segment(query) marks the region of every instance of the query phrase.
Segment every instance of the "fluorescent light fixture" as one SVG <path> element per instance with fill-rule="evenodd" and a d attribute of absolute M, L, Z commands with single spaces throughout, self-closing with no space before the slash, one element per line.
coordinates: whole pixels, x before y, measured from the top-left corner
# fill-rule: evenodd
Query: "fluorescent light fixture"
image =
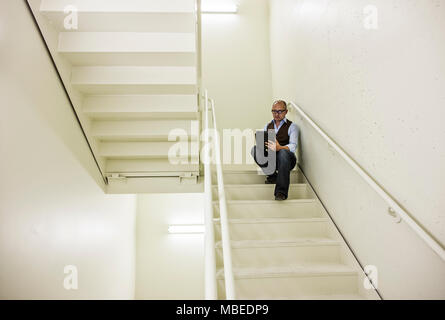
<path fill-rule="evenodd" d="M 205 229 L 204 225 L 170 225 L 168 228 L 168 232 L 172 234 L 200 234 L 204 233 Z"/>
<path fill-rule="evenodd" d="M 227 14 L 233 13 L 237 13 L 238 11 L 238 7 L 236 4 L 230 3 L 203 3 L 201 9 L 202 13 L 229 13 Z"/>

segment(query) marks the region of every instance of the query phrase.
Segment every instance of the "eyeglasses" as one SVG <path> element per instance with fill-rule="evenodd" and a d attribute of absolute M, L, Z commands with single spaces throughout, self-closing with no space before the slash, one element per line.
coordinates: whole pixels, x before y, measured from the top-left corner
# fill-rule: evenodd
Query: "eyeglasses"
<path fill-rule="evenodd" d="M 273 114 L 277 114 L 281 115 L 283 113 L 287 111 L 288 110 L 271 110 Z"/>

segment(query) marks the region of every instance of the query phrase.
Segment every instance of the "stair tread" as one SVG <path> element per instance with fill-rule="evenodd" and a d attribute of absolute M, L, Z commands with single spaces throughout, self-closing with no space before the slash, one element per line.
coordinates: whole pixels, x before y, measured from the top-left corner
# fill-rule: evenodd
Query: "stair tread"
<path fill-rule="evenodd" d="M 325 276 L 357 275 L 357 271 L 347 265 L 341 264 L 304 264 L 306 265 L 287 266 L 260 268 L 233 268 L 233 273 L 235 277 L 240 279 L 245 278 L 255 278 L 278 277 L 287 277 Z M 217 269 L 217 279 L 224 279 L 224 268 Z"/>
<path fill-rule="evenodd" d="M 148 120 L 152 119 L 170 120 L 199 119 L 199 115 L 197 103 L 197 99 L 195 95 L 90 95 L 85 98 L 83 104 L 83 112 L 89 117 L 95 120 L 100 120 L 123 119 L 128 120 L 132 119 L 137 120 Z"/>
<path fill-rule="evenodd" d="M 101 142 L 99 146 L 99 154 L 104 157 L 109 158 L 148 157 L 163 158 L 168 158 L 170 148 L 179 145 L 184 149 L 188 151 L 190 146 L 189 142 L 116 142 L 111 142 Z M 193 150 L 190 152 L 184 152 L 172 155 L 174 159 L 178 158 L 185 159 L 189 157 L 196 158 L 198 155 L 197 151 Z"/>
<path fill-rule="evenodd" d="M 268 184 L 262 183 L 264 184 L 225 184 L 225 187 L 228 188 L 268 188 L 272 189 L 276 187 L 275 186 L 274 184 Z M 305 187 L 308 185 L 305 183 L 296 183 L 288 185 L 290 188 L 295 187 Z M 215 188 L 219 187 L 216 185 L 211 186 L 214 188 Z"/>
<path fill-rule="evenodd" d="M 263 171 L 259 168 L 257 164 L 253 163 L 248 164 L 244 163 L 245 164 L 224 164 L 222 165 L 223 173 L 254 173 L 252 172 L 258 173 L 264 175 Z M 291 169 L 291 174 L 300 171 L 300 169 L 297 165 L 292 171 Z"/>
<path fill-rule="evenodd" d="M 151 32 L 90 32 L 63 32 L 59 33 L 59 42 L 58 53 L 118 53 L 131 52 L 146 53 L 150 52 L 167 53 L 175 52 L 192 53 L 196 51 L 195 42 L 195 33 Z"/>
<path fill-rule="evenodd" d="M 293 239 L 289 239 L 267 240 L 231 240 L 231 248 L 250 248 L 273 247 L 303 246 L 331 245 L 340 245 L 341 243 L 340 241 L 329 238 L 297 238 Z M 217 249 L 218 248 L 222 248 L 222 241 L 218 241 L 215 245 Z"/>
<path fill-rule="evenodd" d="M 181 84 L 151 83 L 153 84 L 145 83 L 140 84 L 136 83 L 91 83 L 77 84 L 73 83 L 73 86 L 82 93 L 87 95 L 91 94 L 92 95 L 118 94 L 122 95 L 125 94 L 130 95 L 141 94 L 145 95 L 150 94 L 158 95 L 165 94 L 197 94 L 197 88 L 196 84 Z"/>
<path fill-rule="evenodd" d="M 154 137 L 163 138 L 167 141 L 172 129 L 179 128 L 189 135 L 191 134 L 191 127 L 194 123 L 193 120 L 180 120 L 176 119 L 166 120 L 154 120 L 122 120 L 118 121 L 108 120 L 100 120 L 92 122 L 91 133 L 92 136 L 102 138 L 108 137 L 115 138 L 138 138 L 140 139 Z"/>
<path fill-rule="evenodd" d="M 254 218 L 232 219 L 228 219 L 229 223 L 238 224 L 244 224 L 265 223 L 294 223 L 317 222 L 325 222 L 330 221 L 326 218 L 282 218 L 276 217 L 278 218 Z M 215 218 L 214 221 L 216 223 L 220 223 L 220 218 Z"/>
<path fill-rule="evenodd" d="M 254 204 L 255 205 L 273 204 L 279 205 L 297 203 L 312 203 L 316 202 L 316 201 L 315 197 L 310 199 L 288 199 L 283 202 L 281 202 L 274 200 L 226 200 L 226 203 L 231 204 L 247 204 L 251 205 Z M 213 204 L 219 204 L 219 200 L 215 200 L 214 199 Z"/>
<path fill-rule="evenodd" d="M 119 113 L 132 113 L 136 114 L 143 113 L 179 113 L 177 112 L 186 113 L 191 113 L 195 114 L 199 113 L 195 110 L 191 110 L 175 109 L 173 108 L 167 109 L 164 107 L 159 107 L 158 109 L 152 108 L 144 108 L 146 109 L 138 108 L 139 109 L 133 108 L 129 108 L 123 107 L 120 109 L 112 109 L 104 107 L 100 108 L 92 108 L 84 109 L 83 112 L 88 113 L 112 113 L 110 114 Z"/>
<path fill-rule="evenodd" d="M 196 74 L 196 67 L 146 66 L 76 66 L 72 68 L 71 81 L 71 85 L 196 85 L 197 81 Z"/>

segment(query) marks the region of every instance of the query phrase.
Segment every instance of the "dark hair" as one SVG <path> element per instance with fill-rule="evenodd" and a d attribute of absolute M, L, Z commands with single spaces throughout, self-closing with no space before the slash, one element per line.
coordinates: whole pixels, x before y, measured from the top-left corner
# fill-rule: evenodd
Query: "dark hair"
<path fill-rule="evenodd" d="M 283 100 L 278 100 L 274 102 L 273 105 L 280 104 L 283 106 L 284 106 L 285 110 L 287 110 L 287 103 Z"/>

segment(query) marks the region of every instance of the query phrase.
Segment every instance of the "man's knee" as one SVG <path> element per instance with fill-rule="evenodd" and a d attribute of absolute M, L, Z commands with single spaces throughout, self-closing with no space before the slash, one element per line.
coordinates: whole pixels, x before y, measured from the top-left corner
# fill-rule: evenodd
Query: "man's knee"
<path fill-rule="evenodd" d="M 282 149 L 277 152 L 277 156 L 279 159 L 286 160 L 290 160 L 291 154 L 292 153 L 288 150 L 286 149 Z"/>
<path fill-rule="evenodd" d="M 279 151 L 278 150 L 277 155 L 279 167 L 288 167 L 292 166 L 292 154 L 289 150 L 285 149 L 283 149 Z"/>

